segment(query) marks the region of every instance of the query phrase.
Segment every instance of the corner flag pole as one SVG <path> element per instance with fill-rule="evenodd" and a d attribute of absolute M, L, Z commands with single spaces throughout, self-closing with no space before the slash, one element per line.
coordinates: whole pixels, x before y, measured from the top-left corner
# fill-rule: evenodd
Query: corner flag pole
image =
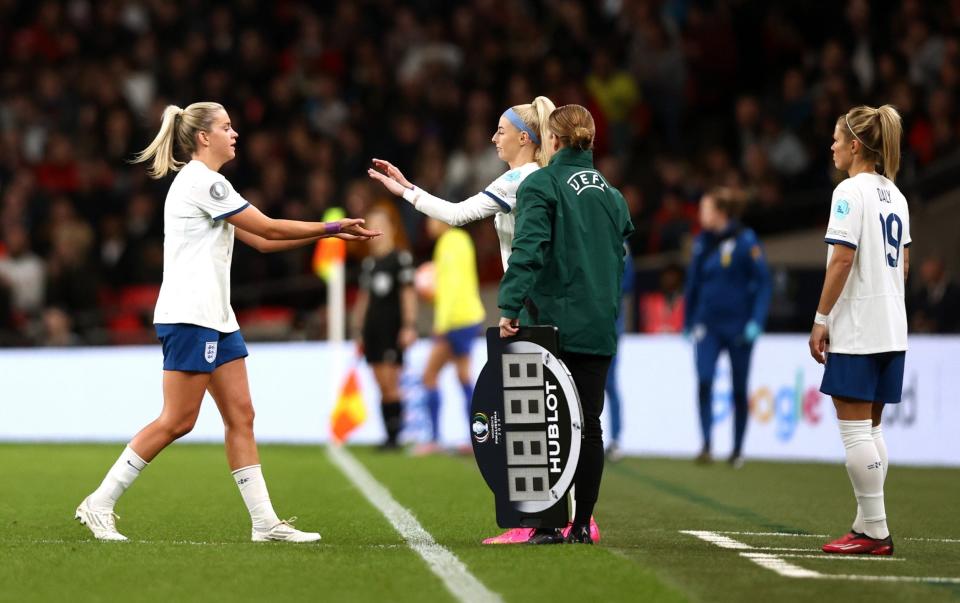
<path fill-rule="evenodd" d="M 336 401 L 346 368 L 343 346 L 345 338 L 345 262 L 346 242 L 341 239 L 331 237 L 320 239 L 316 244 L 313 260 L 314 273 L 325 281 L 327 290 L 327 340 L 331 355 L 330 370 L 327 381 L 331 390 L 328 399 Z M 324 222 L 338 221 L 346 216 L 343 208 L 329 208 L 322 217 Z"/>

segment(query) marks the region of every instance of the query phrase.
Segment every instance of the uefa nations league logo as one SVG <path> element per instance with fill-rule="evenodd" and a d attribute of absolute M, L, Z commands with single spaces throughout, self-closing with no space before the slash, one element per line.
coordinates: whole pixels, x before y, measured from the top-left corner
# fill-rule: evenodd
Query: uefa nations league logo
<path fill-rule="evenodd" d="M 478 413 L 474 414 L 471 428 L 474 440 L 478 443 L 486 442 L 489 438 L 489 421 L 487 416 L 483 413 Z"/>

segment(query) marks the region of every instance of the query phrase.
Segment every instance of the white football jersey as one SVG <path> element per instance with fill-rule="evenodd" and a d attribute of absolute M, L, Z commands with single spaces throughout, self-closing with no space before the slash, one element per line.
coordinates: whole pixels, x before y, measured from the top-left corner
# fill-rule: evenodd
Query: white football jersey
<path fill-rule="evenodd" d="M 848 354 L 868 354 L 907 350 L 907 322 L 905 308 L 904 249 L 911 244 L 909 211 L 906 199 L 892 181 L 875 173 L 861 173 L 840 183 L 834 190 L 825 241 L 831 245 L 828 251 L 828 264 L 835 245 L 844 245 L 855 249 L 854 262 L 840 297 L 828 317 L 829 351 Z"/>
<path fill-rule="evenodd" d="M 504 270 L 506 271 L 508 259 L 512 251 L 512 242 L 515 231 L 515 217 L 516 197 L 518 189 L 523 180 L 539 168 L 538 163 L 532 162 L 506 172 L 489 185 L 483 192 L 500 206 L 501 211 L 495 214 L 494 221 L 500 244 L 501 256 Z"/>
<path fill-rule="evenodd" d="M 154 323 L 186 323 L 209 328 L 226 333 L 238 330 L 239 326 L 230 303 L 230 274 L 235 228 L 224 220 L 249 205 L 223 176 L 197 160 L 192 160 L 182 168 L 173 181 L 166 197 L 164 209 L 164 257 L 163 280 L 154 315 Z"/>
<path fill-rule="evenodd" d="M 512 251 L 512 242 L 515 229 L 515 217 L 513 211 L 517 203 L 516 195 L 519 187 L 524 179 L 540 167 L 537 163 L 531 162 L 506 172 L 491 183 L 486 189 L 459 203 L 452 203 L 431 195 L 421 189 L 415 188 L 404 191 L 403 197 L 414 204 L 418 211 L 453 226 L 458 226 L 494 216 L 494 222 L 499 241 L 503 268 L 507 269 L 507 261 Z"/>

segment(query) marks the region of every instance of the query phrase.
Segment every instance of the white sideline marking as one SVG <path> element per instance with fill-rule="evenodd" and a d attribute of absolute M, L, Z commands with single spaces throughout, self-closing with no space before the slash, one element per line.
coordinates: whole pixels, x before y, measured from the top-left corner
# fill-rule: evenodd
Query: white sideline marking
<path fill-rule="evenodd" d="M 952 577 L 924 577 L 902 576 L 866 575 L 824 575 L 823 578 L 830 579 L 843 579 L 855 581 L 895 582 L 930 583 L 955 584 L 960 584 L 960 578 Z"/>
<path fill-rule="evenodd" d="M 412 549 L 422 557 L 432 572 L 437 575 L 456 599 L 466 602 L 502 602 L 501 597 L 482 584 L 451 551 L 440 545 L 433 538 L 419 523 L 410 511 L 398 503 L 386 488 L 375 479 L 360 462 L 341 446 L 327 446 L 327 451 L 331 460 L 367 499 L 375 507 L 381 512 Z"/>
<path fill-rule="evenodd" d="M 817 549 L 801 548 L 786 548 L 776 547 L 754 546 L 738 541 L 723 535 L 719 532 L 705 531 L 691 531 L 683 530 L 681 533 L 692 535 L 723 548 L 731 549 L 744 550 L 780 551 L 789 552 L 809 552 Z"/>
<path fill-rule="evenodd" d="M 818 559 L 824 559 L 838 561 L 844 560 L 849 561 L 905 561 L 906 559 L 902 557 L 882 556 L 850 555 L 824 554 L 798 554 L 788 553 L 786 554 L 778 554 L 777 556 L 783 558 L 795 558 Z"/>
<path fill-rule="evenodd" d="M 802 568 L 787 561 L 778 556 L 767 553 L 751 553 L 740 553 L 740 555 L 767 569 L 771 570 L 782 576 L 793 578 L 821 578 L 825 576 L 819 572 Z"/>
<path fill-rule="evenodd" d="M 960 584 L 960 578 L 956 577 L 867 575 L 843 574 L 826 574 L 813 570 L 806 569 L 785 560 L 790 555 L 755 552 L 740 552 L 739 555 L 767 569 L 771 570 L 784 577 L 797 578 L 881 582 L 940 583 L 947 584 Z M 680 532 L 692 535 L 723 548 L 741 550 L 754 548 L 749 545 L 711 531 L 692 531 L 684 530 Z M 821 558 L 847 559 L 846 555 L 825 555 Z M 793 557 L 806 557 L 797 554 Z M 809 556 L 819 558 L 820 556 Z"/>
<path fill-rule="evenodd" d="M 716 534 L 748 536 L 790 537 L 805 538 L 825 538 L 829 535 L 821 534 L 800 534 L 784 532 L 757 532 L 735 531 L 717 531 Z"/>
<path fill-rule="evenodd" d="M 754 547 L 719 534 L 719 533 L 707 531 L 692 531 L 684 530 L 680 532 L 691 535 L 722 548 L 731 549 L 752 550 Z"/>
<path fill-rule="evenodd" d="M 827 538 L 831 535 L 821 534 L 801 534 L 781 532 L 759 532 L 737 531 L 717 531 L 715 534 L 738 536 L 790 537 L 799 538 Z M 899 540 L 946 543 L 960 543 L 960 539 L 944 538 L 905 537 Z"/>

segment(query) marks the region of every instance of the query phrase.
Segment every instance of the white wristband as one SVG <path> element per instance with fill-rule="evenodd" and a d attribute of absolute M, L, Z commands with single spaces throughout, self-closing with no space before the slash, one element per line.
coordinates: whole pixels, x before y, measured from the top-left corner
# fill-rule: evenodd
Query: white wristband
<path fill-rule="evenodd" d="M 828 315 L 817 312 L 815 315 L 814 324 L 826 326 L 827 324 Z"/>
<path fill-rule="evenodd" d="M 402 195 L 405 200 L 415 205 L 418 197 L 419 197 L 419 190 L 414 186 L 413 188 L 409 188 L 404 190 Z"/>

